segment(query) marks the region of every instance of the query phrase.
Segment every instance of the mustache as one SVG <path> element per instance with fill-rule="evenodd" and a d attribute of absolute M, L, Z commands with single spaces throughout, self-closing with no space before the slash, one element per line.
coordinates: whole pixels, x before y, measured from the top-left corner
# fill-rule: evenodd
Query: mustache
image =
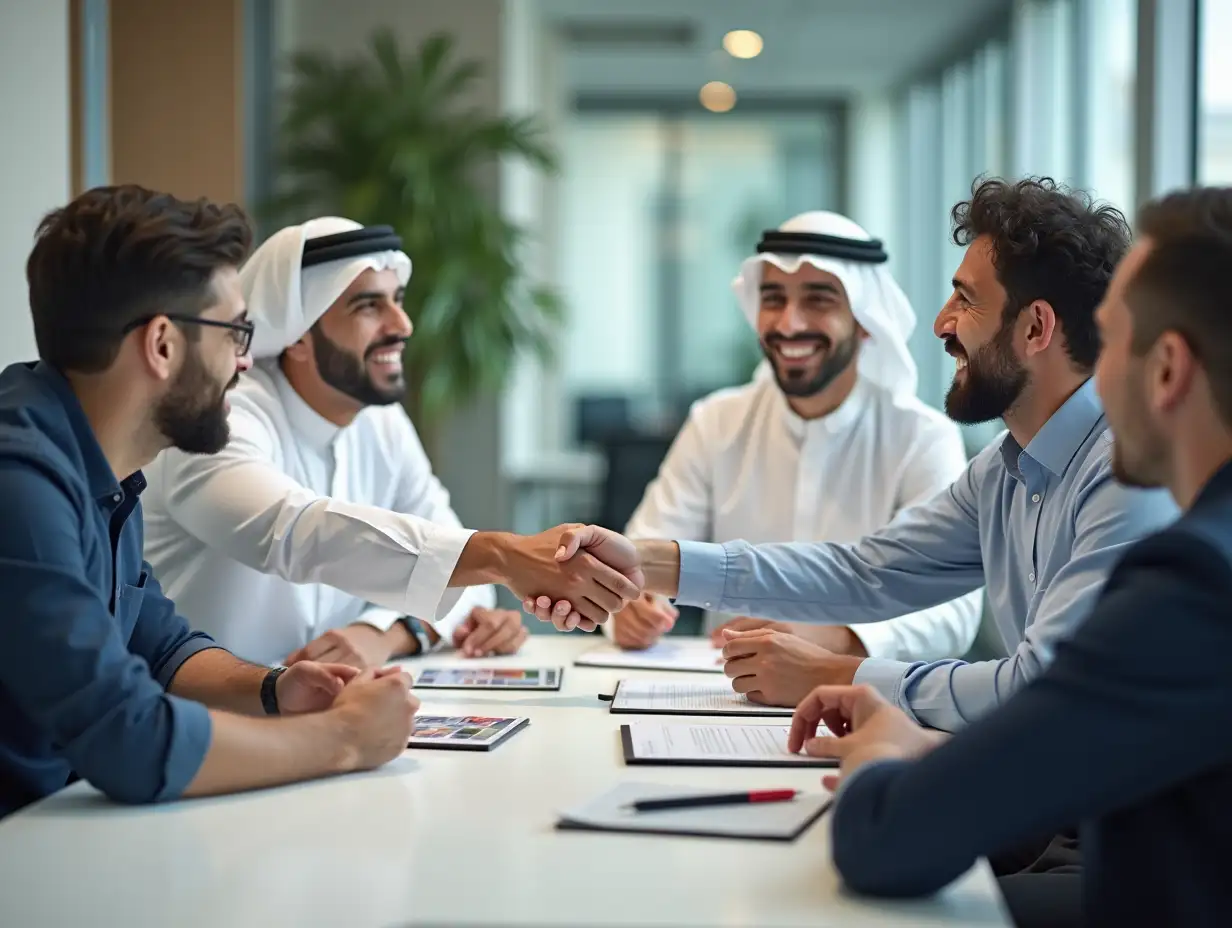
<path fill-rule="evenodd" d="M 364 352 L 364 359 L 366 360 L 375 353 L 390 347 L 403 347 L 406 343 L 407 339 L 399 336 L 389 336 L 371 344 Z"/>
<path fill-rule="evenodd" d="M 765 336 L 763 340 L 764 344 L 769 347 L 781 344 L 817 344 L 824 348 L 828 349 L 833 346 L 832 338 L 822 333 L 813 333 L 791 336 L 785 336 L 775 331 Z"/>
<path fill-rule="evenodd" d="M 968 354 L 956 337 L 952 335 L 943 336 L 943 344 L 945 352 L 954 358 L 964 357 Z"/>

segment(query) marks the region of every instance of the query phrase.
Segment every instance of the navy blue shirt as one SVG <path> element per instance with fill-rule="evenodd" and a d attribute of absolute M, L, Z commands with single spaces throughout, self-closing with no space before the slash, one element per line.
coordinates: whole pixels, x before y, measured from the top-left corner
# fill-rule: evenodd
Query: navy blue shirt
<path fill-rule="evenodd" d="M 193 632 L 164 594 L 142 557 L 143 535 L 139 495 L 146 483 L 140 472 L 117 481 L 67 380 L 42 362 L 12 365 L 0 373 L 0 646 L 0 817 L 59 789 L 80 776 L 112 798 L 132 803 L 177 798 L 197 773 L 211 740 L 211 721 L 204 705 L 167 694 L 166 688 L 183 662 L 199 651 L 216 646 L 207 635 Z"/>
<path fill-rule="evenodd" d="M 931 893 L 961 874 L 978 859 L 1080 823 L 1086 925 L 1226 926 L 1232 918 L 1232 736 L 1232 497 L 1231 463 L 1215 475 L 1188 511 L 1172 526 L 1136 544 L 1113 571 L 1091 615 L 1057 650 L 1054 664 L 996 710 L 916 762 L 882 761 L 859 770 L 840 790 L 831 825 L 834 863 L 852 889 L 878 895 L 907 896 Z"/>

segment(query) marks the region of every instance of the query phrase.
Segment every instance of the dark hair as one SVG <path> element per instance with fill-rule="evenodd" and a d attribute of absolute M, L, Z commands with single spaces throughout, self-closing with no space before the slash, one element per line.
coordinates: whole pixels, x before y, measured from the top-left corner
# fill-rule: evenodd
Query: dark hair
<path fill-rule="evenodd" d="M 1129 247 L 1130 229 L 1122 212 L 1107 204 L 1095 205 L 1087 194 L 1064 187 L 1047 177 L 1026 179 L 1013 183 L 998 179 L 979 179 L 973 184 L 971 200 L 957 203 L 951 211 L 954 243 L 965 246 L 982 236 L 989 236 L 997 278 L 1006 291 L 1005 320 L 1010 321 L 1033 300 L 1048 301 L 1058 318 L 1070 359 L 1082 370 L 1092 370 L 1101 346 L 1094 317 L 1115 267 Z"/>
<path fill-rule="evenodd" d="M 134 184 L 91 189 L 42 218 L 27 265 L 30 306 L 39 357 L 61 371 L 102 372 L 114 362 L 128 326 L 145 317 L 160 314 L 197 315 L 214 301 L 210 279 L 218 268 L 240 265 L 250 251 L 253 231 L 245 214 L 236 204 L 219 205 L 204 198 L 187 202 Z"/>
<path fill-rule="evenodd" d="M 1133 317 L 1132 351 L 1139 356 L 1146 353 L 1164 331 L 1178 331 L 1204 366 L 1219 415 L 1232 427 L 1232 275 L 1232 188 L 1202 187 L 1175 193 L 1143 205 L 1138 218 L 1138 231 L 1152 246 L 1126 287 L 1126 300 Z"/>

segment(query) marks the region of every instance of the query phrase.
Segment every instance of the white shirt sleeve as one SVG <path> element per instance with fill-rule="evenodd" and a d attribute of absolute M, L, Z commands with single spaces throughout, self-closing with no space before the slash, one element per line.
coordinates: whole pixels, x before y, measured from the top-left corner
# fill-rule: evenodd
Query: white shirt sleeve
<path fill-rule="evenodd" d="M 397 511 L 425 519 L 435 524 L 461 530 L 462 524 L 451 507 L 449 493 L 433 472 L 425 451 L 410 419 L 399 409 L 390 412 L 389 420 L 394 423 L 390 440 L 395 446 L 385 452 L 393 455 L 392 460 L 400 461 L 394 506 Z M 465 588 L 454 605 L 443 615 L 433 621 L 430 616 L 415 616 L 430 621 L 446 646 L 452 646 L 452 634 L 476 607 L 495 608 L 497 600 L 495 588 L 486 585 Z"/>
<path fill-rule="evenodd" d="M 981 588 L 949 602 L 883 622 L 850 625 L 850 629 L 862 642 L 870 657 L 902 661 L 929 661 L 963 656 L 971 647 L 979 630 L 983 604 L 983 592 Z M 935 427 L 925 430 L 904 457 L 895 515 L 913 506 L 925 502 L 951 485 L 965 470 L 967 462 L 959 429 L 948 423 L 938 423 Z"/>
<path fill-rule="evenodd" d="M 625 535 L 632 539 L 644 538 L 655 539 L 663 538 L 708 541 L 712 538 L 712 481 L 703 433 L 695 414 L 691 414 L 673 442 L 655 478 L 647 487 L 642 500 L 626 526 Z M 614 623 L 619 620 L 615 616 L 602 626 L 604 636 L 612 637 Z"/>
<path fill-rule="evenodd" d="M 266 417 L 236 402 L 229 418 L 232 437 L 226 449 L 215 455 L 191 455 L 172 449 L 165 452 L 166 509 L 169 516 L 200 541 L 249 567 L 294 583 L 322 583 L 398 613 L 430 618 L 449 613 L 462 591 L 448 591 L 448 582 L 471 533 L 456 524 L 441 524 L 422 517 L 326 497 L 298 483 L 279 469 L 279 441 Z"/>

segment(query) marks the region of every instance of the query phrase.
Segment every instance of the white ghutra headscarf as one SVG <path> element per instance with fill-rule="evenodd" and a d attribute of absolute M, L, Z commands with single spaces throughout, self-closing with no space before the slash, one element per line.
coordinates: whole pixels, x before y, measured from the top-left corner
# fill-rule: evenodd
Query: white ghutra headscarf
<path fill-rule="evenodd" d="M 250 318 L 255 324 L 252 352 L 254 361 L 276 357 L 301 338 L 364 270 L 395 269 L 401 286 L 407 285 L 412 269 L 410 258 L 401 250 L 401 240 L 389 226 L 365 227 L 347 218 L 321 217 L 276 231 L 255 251 L 240 270 L 240 281 Z"/>
<path fill-rule="evenodd" d="M 732 285 L 740 307 L 755 330 L 760 303 L 761 265 L 770 262 L 788 274 L 794 273 L 806 262 L 837 277 L 843 285 L 854 317 L 870 337 L 861 346 L 858 363 L 860 375 L 897 395 L 916 395 L 918 374 L 907 343 L 917 321 L 909 301 L 885 266 L 886 256 L 881 244 L 852 220 L 830 211 L 811 211 L 790 219 L 776 230 L 766 231 L 755 255 L 745 259 Z M 755 377 L 773 376 L 768 360 L 761 363 Z"/>

